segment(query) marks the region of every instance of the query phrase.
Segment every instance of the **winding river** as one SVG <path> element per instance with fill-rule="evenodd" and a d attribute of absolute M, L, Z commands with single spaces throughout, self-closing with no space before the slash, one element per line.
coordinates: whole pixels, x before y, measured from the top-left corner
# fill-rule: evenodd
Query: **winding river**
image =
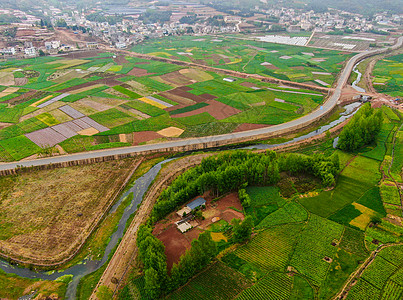
<path fill-rule="evenodd" d="M 358 65 L 361 63 L 357 63 L 353 68 L 353 70 L 352 71 L 357 74 L 357 78 L 356 79 L 352 84 L 352 86 L 356 91 L 364 93 L 366 92 L 366 90 L 358 86 L 358 84 L 361 80 L 362 76 L 362 74 L 358 69 Z"/>

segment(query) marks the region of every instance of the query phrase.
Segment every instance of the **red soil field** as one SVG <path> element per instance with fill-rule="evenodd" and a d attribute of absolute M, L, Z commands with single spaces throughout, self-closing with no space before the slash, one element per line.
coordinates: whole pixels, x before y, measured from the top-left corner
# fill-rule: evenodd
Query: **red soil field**
<path fill-rule="evenodd" d="M 67 58 L 76 59 L 85 58 L 96 57 L 98 54 L 104 52 L 100 50 L 89 50 L 91 51 L 73 52 L 62 56 L 63 58 Z"/>
<path fill-rule="evenodd" d="M 128 75 L 136 76 L 140 77 L 150 75 L 156 74 L 154 73 L 148 73 L 148 71 L 147 70 L 135 67 L 130 71 L 129 70 Z"/>
<path fill-rule="evenodd" d="M 257 124 L 245 123 L 240 125 L 233 131 L 234 133 L 237 132 L 246 131 L 250 130 L 263 128 L 269 126 L 267 125 L 261 124 Z"/>
<path fill-rule="evenodd" d="M 157 236 L 161 240 L 165 246 L 165 253 L 167 257 L 167 262 L 168 270 L 170 270 L 173 264 L 179 261 L 181 255 L 185 253 L 186 249 L 190 248 L 190 242 L 186 238 L 184 234 L 183 234 L 177 229 L 175 224 L 171 224 L 164 232 Z"/>
<path fill-rule="evenodd" d="M 137 145 L 141 143 L 146 142 L 163 137 L 159 134 L 153 131 L 143 131 L 139 132 L 134 132 L 133 135 L 133 145 Z"/>

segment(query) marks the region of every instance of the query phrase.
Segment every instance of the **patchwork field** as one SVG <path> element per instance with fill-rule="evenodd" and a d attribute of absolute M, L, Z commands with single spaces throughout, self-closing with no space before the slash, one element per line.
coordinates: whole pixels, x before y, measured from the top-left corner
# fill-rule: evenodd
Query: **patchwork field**
<path fill-rule="evenodd" d="M 2 126 L 0 133 L 0 161 L 13 161 L 31 157 L 53 155 L 107 148 L 158 142 L 180 138 L 221 134 L 253 128 L 258 128 L 289 121 L 308 113 L 322 103 L 324 95 L 317 92 L 265 83 L 252 79 L 236 78 L 232 81 L 218 74 L 156 61 L 151 61 L 130 57 L 118 56 L 108 53 L 101 53 L 94 57 L 84 57 L 80 59 L 45 57 L 0 63 L 0 122 Z M 311 73 L 319 78 L 334 78 L 323 73 L 338 71 L 338 67 L 331 71 Z M 343 60 L 348 57 L 337 54 L 332 54 Z M 14 79 L 27 79 L 17 85 Z M 152 46 L 145 45 L 146 49 Z"/>
<path fill-rule="evenodd" d="M 327 50 L 269 43 L 256 41 L 253 37 L 249 39 L 244 36 L 220 36 L 219 38 L 206 36 L 199 38 L 191 36 L 173 37 L 164 37 L 164 39 L 151 40 L 133 47 L 132 51 L 156 56 L 180 60 L 242 72 L 267 76 L 300 82 L 308 82 L 315 85 L 324 86 L 332 85 L 335 75 L 340 71 L 343 62 L 352 55 L 339 51 Z"/>
<path fill-rule="evenodd" d="M 113 199 L 114 194 L 121 186 L 132 169 L 134 160 L 125 160 L 101 163 L 90 165 L 70 167 L 59 169 L 28 172 L 13 176 L 0 177 L 0 184 L 1 209 L 0 218 L 0 246 L 3 255 L 12 253 L 12 257 L 26 261 L 39 263 L 51 261 L 56 262 L 65 258 L 75 250 L 80 243 L 84 241 Z"/>

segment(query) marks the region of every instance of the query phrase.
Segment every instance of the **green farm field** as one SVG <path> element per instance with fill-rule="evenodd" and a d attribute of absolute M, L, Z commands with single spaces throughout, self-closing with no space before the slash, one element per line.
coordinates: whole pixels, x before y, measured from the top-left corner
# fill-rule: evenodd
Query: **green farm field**
<path fill-rule="evenodd" d="M 310 112 L 323 102 L 325 95 L 314 91 L 274 85 L 253 79 L 234 78 L 233 82 L 224 81 L 225 77 L 219 74 L 157 61 L 141 59 L 127 56 L 117 58 L 111 53 L 100 53 L 95 56 L 79 58 L 42 57 L 17 61 L 0 62 L 0 161 L 12 161 L 58 153 L 71 153 L 91 150 L 159 142 L 179 138 L 196 137 L 228 133 L 278 124 L 297 118 Z M 27 80 L 23 86 L 16 85 L 26 76 Z M 343 60 L 348 57 L 340 56 Z"/>
<path fill-rule="evenodd" d="M 251 37 L 241 35 L 235 36 L 201 37 L 188 36 L 176 37 L 164 37 L 164 39 L 151 40 L 133 47 L 131 51 L 161 57 L 181 60 L 220 68 L 272 77 L 300 82 L 310 82 L 319 85 L 324 85 L 314 80 L 319 80 L 331 85 L 334 81 L 334 76 L 341 70 L 343 62 L 352 55 L 336 51 L 260 42 Z"/>
<path fill-rule="evenodd" d="M 387 94 L 391 96 L 399 98 L 403 97 L 403 54 L 394 56 L 388 57 L 377 62 L 374 68 L 373 73 L 374 77 L 372 81 L 374 87 L 378 92 Z"/>

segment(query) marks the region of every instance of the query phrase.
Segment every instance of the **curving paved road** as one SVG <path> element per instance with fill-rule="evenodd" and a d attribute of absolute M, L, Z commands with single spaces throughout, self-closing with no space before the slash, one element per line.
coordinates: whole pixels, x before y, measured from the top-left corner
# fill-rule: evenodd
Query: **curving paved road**
<path fill-rule="evenodd" d="M 340 97 L 342 88 L 345 86 L 355 64 L 361 60 L 367 57 L 385 52 L 389 50 L 394 50 L 402 46 L 403 42 L 403 36 L 398 38 L 397 43 L 391 47 L 375 50 L 360 53 L 351 58 L 341 73 L 337 82 L 337 86 L 334 90 L 333 94 L 328 98 L 324 104 L 309 114 L 289 122 L 269 127 L 247 131 L 214 136 L 186 139 L 155 144 L 147 145 L 126 147 L 122 148 L 101 150 L 61 156 L 0 164 L 0 170 L 12 170 L 19 167 L 26 167 L 39 166 L 95 158 L 132 153 L 136 153 L 153 150 L 157 151 L 161 149 L 186 146 L 204 143 L 216 142 L 242 139 L 283 131 L 292 131 L 301 127 L 309 124 L 325 115 L 335 107 Z"/>

